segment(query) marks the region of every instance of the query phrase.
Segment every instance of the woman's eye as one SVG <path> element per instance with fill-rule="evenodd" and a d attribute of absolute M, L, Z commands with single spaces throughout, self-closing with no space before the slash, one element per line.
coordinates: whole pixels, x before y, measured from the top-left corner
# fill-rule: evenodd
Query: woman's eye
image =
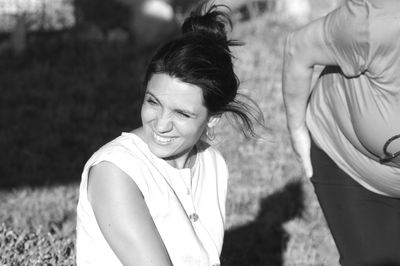
<path fill-rule="evenodd" d="M 177 112 L 178 115 L 185 118 L 190 118 L 191 116 L 189 114 L 182 112 Z"/>
<path fill-rule="evenodd" d="M 150 98 L 149 98 L 145 101 L 151 105 L 155 105 L 158 103 L 156 101 Z"/>

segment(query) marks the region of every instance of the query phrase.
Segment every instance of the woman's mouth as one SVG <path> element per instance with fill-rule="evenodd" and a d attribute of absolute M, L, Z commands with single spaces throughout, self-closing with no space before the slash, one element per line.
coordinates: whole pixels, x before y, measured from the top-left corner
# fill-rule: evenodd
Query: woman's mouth
<path fill-rule="evenodd" d="M 175 138 L 173 137 L 163 137 L 159 135 L 154 132 L 153 133 L 153 137 L 156 141 L 158 143 L 164 145 L 168 144 Z"/>

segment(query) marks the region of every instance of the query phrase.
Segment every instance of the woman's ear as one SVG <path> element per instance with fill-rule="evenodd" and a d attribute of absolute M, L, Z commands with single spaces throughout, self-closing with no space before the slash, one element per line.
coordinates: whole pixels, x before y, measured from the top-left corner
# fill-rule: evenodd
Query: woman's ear
<path fill-rule="evenodd" d="M 214 115 L 210 117 L 207 124 L 208 127 L 210 128 L 214 127 L 217 124 L 221 117 L 221 115 Z"/>

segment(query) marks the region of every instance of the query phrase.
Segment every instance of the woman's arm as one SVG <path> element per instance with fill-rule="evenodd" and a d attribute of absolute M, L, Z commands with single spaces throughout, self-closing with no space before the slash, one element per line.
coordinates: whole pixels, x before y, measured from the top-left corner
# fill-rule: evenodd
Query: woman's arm
<path fill-rule="evenodd" d="M 88 198 L 92 206 L 98 224 L 105 238 L 123 265 L 139 265 L 143 266 L 152 265 L 157 265 L 161 266 L 172 265 L 166 249 L 153 221 L 142 195 L 139 189 L 133 180 L 124 172 L 110 162 L 102 162 L 90 169 L 88 188 Z"/>
<path fill-rule="evenodd" d="M 323 31 L 324 18 L 321 18 L 296 31 L 290 33 L 287 37 L 284 52 L 282 83 L 283 97 L 286 111 L 287 123 L 292 145 L 295 153 L 301 161 L 304 170 L 307 177 L 311 177 L 313 172 L 310 157 L 310 138 L 305 121 L 306 111 L 308 101 L 311 91 L 311 82 L 314 65 L 334 65 L 338 64 L 332 58 L 324 40 Z"/>

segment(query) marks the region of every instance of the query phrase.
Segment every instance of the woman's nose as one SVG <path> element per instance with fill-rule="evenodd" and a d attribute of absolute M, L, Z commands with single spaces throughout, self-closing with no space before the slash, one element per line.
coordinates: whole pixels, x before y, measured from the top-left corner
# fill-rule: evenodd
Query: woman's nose
<path fill-rule="evenodd" d="M 160 112 L 156 120 L 155 121 L 155 127 L 157 131 L 161 133 L 168 132 L 171 130 L 172 130 L 172 124 L 171 117 L 165 112 Z"/>

